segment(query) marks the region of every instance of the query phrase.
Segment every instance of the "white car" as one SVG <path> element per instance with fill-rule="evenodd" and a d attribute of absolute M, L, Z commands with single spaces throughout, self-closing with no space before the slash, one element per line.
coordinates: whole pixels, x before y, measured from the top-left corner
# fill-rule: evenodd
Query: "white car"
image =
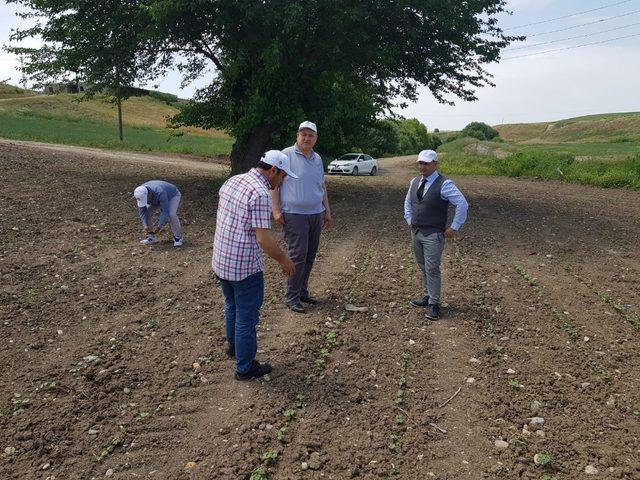
<path fill-rule="evenodd" d="M 329 164 L 326 171 L 330 174 L 341 174 L 358 175 L 363 174 L 376 175 L 378 171 L 378 167 L 377 160 L 367 154 L 361 153 L 349 153 L 343 155 Z"/>

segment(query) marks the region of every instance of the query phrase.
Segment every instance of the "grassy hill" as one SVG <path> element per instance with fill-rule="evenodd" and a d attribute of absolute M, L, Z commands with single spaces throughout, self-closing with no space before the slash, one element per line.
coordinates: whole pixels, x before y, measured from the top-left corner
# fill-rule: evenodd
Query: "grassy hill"
<path fill-rule="evenodd" d="M 545 123 L 503 125 L 495 127 L 501 135 L 496 141 L 481 141 L 471 138 L 456 138 L 443 144 L 438 150 L 442 157 L 441 168 L 445 174 L 462 174 L 491 175 L 561 180 L 605 187 L 624 187 L 640 189 L 640 113 L 616 113 L 586 116 Z"/>
<path fill-rule="evenodd" d="M 523 124 L 514 124 L 504 125 L 493 127 L 499 132 L 502 139 L 509 142 L 537 144 L 544 144 L 596 142 L 615 142 L 619 143 L 628 142 L 640 143 L 640 112 L 602 114 L 585 116 L 550 122 Z"/>
<path fill-rule="evenodd" d="M 133 97 L 123 102 L 124 141 L 120 142 L 117 137 L 117 110 L 107 97 L 98 96 L 90 100 L 83 100 L 81 95 L 66 94 L 48 95 L 39 94 L 4 84 L 0 84 L 0 137 L 124 150 L 174 152 L 209 156 L 228 155 L 234 140 L 222 132 L 189 127 L 174 129 L 166 128 L 167 118 L 179 112 L 175 106 L 153 97 Z"/>
<path fill-rule="evenodd" d="M 36 96 L 36 93 L 31 91 L 27 90 L 14 86 L 4 83 L 0 83 L 0 99 L 17 98 L 32 96 Z"/>

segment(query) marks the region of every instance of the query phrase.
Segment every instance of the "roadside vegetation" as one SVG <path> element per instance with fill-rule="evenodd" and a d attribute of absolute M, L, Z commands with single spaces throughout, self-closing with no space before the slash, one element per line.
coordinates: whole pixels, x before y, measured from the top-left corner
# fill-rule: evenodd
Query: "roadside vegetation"
<path fill-rule="evenodd" d="M 209 156 L 229 155 L 234 140 L 222 132 L 191 127 L 166 128 L 167 119 L 178 112 L 176 96 L 156 92 L 148 97 L 134 97 L 123 102 L 125 135 L 123 142 L 118 139 L 115 105 L 102 96 L 89 100 L 81 100 L 81 95 L 64 94 L 52 95 L 41 95 L 7 85 L 0 85 L 0 136 L 5 138 L 120 150 L 165 152 Z"/>
<path fill-rule="evenodd" d="M 445 174 L 462 175 L 482 175 L 536 178 L 546 180 L 558 180 L 607 188 L 625 188 L 640 189 L 640 112 L 592 115 L 545 123 L 501 125 L 494 128 L 480 122 L 472 122 L 460 132 L 444 132 L 439 134 L 444 143 L 438 150 L 443 160 L 441 168 Z"/>

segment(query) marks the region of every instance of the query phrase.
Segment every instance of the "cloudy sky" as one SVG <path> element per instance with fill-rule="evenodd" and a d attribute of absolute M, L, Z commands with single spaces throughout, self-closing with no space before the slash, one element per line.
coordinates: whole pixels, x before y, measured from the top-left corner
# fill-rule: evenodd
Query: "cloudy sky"
<path fill-rule="evenodd" d="M 425 88 L 418 101 L 399 113 L 407 117 L 416 117 L 430 129 L 437 128 L 444 130 L 459 129 L 471 121 L 482 121 L 493 125 L 554 120 L 595 113 L 640 111 L 640 61 L 640 0 L 508 0 L 507 4 L 513 15 L 501 17 L 501 26 L 511 34 L 528 36 L 527 42 L 512 46 L 503 52 L 501 63 L 487 66 L 496 86 L 479 90 L 477 102 L 456 102 L 455 106 L 440 105 Z M 15 4 L 8 5 L 0 0 L 0 45 L 7 44 L 11 28 L 20 25 L 20 20 L 15 17 Z M 180 89 L 180 77 L 175 73 L 158 83 L 160 89 L 188 99 L 204 82 L 193 84 L 184 89 Z M 12 83 L 17 84 L 20 79 L 17 59 L 0 50 L 0 81 L 10 78 Z"/>

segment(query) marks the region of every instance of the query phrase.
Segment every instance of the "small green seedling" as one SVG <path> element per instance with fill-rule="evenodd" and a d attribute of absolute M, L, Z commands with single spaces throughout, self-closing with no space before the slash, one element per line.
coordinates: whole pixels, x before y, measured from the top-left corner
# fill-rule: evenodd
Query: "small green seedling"
<path fill-rule="evenodd" d="M 640 411 L 634 411 L 633 414 L 637 419 L 640 419 Z"/>
<path fill-rule="evenodd" d="M 294 409 L 286 409 L 283 414 L 285 417 L 290 419 L 291 418 L 295 417 L 296 413 L 296 410 Z"/>
<path fill-rule="evenodd" d="M 506 383 L 511 387 L 516 390 L 519 391 L 522 387 L 522 385 L 515 379 L 508 379 Z"/>
<path fill-rule="evenodd" d="M 123 444 L 127 437 L 127 433 L 125 431 L 121 431 L 113 437 L 109 443 L 103 447 L 99 454 L 95 456 L 97 461 L 102 461 L 113 452 L 115 448 Z"/>
<path fill-rule="evenodd" d="M 405 418 L 403 415 L 399 414 L 398 413 L 395 417 L 395 422 L 400 425 L 405 423 Z"/>
<path fill-rule="evenodd" d="M 46 382 L 41 386 L 47 390 L 55 390 L 58 386 L 59 385 L 57 381 L 56 380 L 52 380 L 54 381 Z"/>
<path fill-rule="evenodd" d="M 296 408 L 300 409 L 304 407 L 304 403 L 305 397 L 303 394 L 299 394 L 296 396 L 296 400 L 295 404 Z"/>
<path fill-rule="evenodd" d="M 401 448 L 402 444 L 400 438 L 394 434 L 391 434 L 389 438 L 388 444 L 387 446 L 391 453 L 397 453 Z"/>
<path fill-rule="evenodd" d="M 276 434 L 277 438 L 279 441 L 283 441 L 287 430 L 287 426 L 283 426 L 277 430 Z"/>
<path fill-rule="evenodd" d="M 141 422 L 147 420 L 150 415 L 150 413 L 145 411 L 142 411 L 135 417 L 136 421 Z"/>
<path fill-rule="evenodd" d="M 256 467 L 252 472 L 250 478 L 250 480 L 268 480 L 268 477 L 266 472 L 263 468 L 259 467 Z"/>
<path fill-rule="evenodd" d="M 268 451 L 264 453 L 262 457 L 262 461 L 268 464 L 269 463 L 274 462 L 276 461 L 278 457 L 278 452 Z"/>
<path fill-rule="evenodd" d="M 549 454 L 543 453 L 539 453 L 535 455 L 534 456 L 534 462 L 536 465 L 544 467 L 549 466 L 553 463 L 553 456 Z"/>
<path fill-rule="evenodd" d="M 395 405 L 400 405 L 404 403 L 406 399 L 406 391 L 402 389 L 399 389 L 396 394 L 396 396 L 394 400 Z"/>
<path fill-rule="evenodd" d="M 314 366 L 314 370 L 318 373 L 322 372 L 324 370 L 325 366 L 325 360 L 321 358 L 319 358 L 315 360 Z"/>

